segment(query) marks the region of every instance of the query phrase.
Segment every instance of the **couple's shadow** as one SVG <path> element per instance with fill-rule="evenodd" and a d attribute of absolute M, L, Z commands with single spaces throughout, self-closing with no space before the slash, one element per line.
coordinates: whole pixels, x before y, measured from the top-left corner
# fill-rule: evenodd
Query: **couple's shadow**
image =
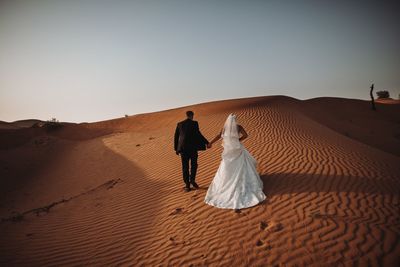
<path fill-rule="evenodd" d="M 260 177 L 263 182 L 263 191 L 268 198 L 278 195 L 301 193 L 338 193 L 343 192 L 347 193 L 351 192 L 356 193 L 380 194 L 389 195 L 399 195 L 399 190 L 400 182 L 392 179 L 381 179 L 366 177 L 339 175 L 307 174 L 298 173 L 274 173 L 270 174 L 262 174 Z"/>

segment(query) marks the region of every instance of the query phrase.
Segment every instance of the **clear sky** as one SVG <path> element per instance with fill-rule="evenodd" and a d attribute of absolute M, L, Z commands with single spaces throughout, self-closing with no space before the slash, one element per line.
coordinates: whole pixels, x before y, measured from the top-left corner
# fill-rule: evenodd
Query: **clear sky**
<path fill-rule="evenodd" d="M 377 90 L 388 90 L 393 98 L 398 98 L 400 91 L 400 5 L 389 1 L 306 1 L 206 0 L 158 1 L 46 0 L 0 0 L 0 120 L 11 121 L 30 118 L 46 120 L 55 117 L 61 121 L 89 122 L 154 111 L 214 100 L 267 95 L 286 95 L 301 99 L 325 96 L 368 99 L 370 82 L 375 82 Z"/>

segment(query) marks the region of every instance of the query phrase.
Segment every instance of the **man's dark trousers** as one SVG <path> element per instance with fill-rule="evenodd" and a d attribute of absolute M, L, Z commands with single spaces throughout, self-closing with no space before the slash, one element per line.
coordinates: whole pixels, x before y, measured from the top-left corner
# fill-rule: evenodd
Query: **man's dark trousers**
<path fill-rule="evenodd" d="M 197 165 L 198 154 L 197 150 L 187 151 L 183 150 L 180 154 L 181 154 L 182 165 L 183 179 L 187 187 L 189 187 L 190 183 L 191 182 L 195 182 L 196 175 L 197 171 L 197 169 L 198 163 Z M 190 163 L 190 174 L 189 171 L 189 161 Z"/>

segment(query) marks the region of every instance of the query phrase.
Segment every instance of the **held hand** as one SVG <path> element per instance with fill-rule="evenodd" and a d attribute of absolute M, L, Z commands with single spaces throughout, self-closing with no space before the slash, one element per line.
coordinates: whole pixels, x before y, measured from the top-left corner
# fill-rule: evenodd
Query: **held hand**
<path fill-rule="evenodd" d="M 212 144 L 210 143 L 208 143 L 207 146 L 208 149 L 212 148 Z"/>

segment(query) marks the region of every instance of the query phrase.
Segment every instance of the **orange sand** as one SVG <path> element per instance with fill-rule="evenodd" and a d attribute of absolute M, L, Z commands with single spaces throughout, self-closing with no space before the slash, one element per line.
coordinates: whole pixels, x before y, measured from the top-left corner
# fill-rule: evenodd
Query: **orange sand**
<path fill-rule="evenodd" d="M 368 101 L 334 98 L 318 98 L 304 101 L 282 96 L 273 96 L 206 103 L 177 109 L 88 124 L 66 124 L 62 129 L 51 132 L 38 128 L 3 127 L 0 131 L 0 204 L 0 266 L 55 266 L 68 265 L 91 266 L 272 266 L 276 265 L 291 266 L 396 266 L 400 263 L 400 105 L 377 103 L 378 111 L 372 112 Z M 267 201 L 255 207 L 243 210 L 239 213 L 207 206 L 203 201 L 207 189 L 219 164 L 222 149 L 219 142 L 211 150 L 200 152 L 198 182 L 202 189 L 187 193 L 183 192 L 180 159 L 173 151 L 173 135 L 177 121 L 183 120 L 186 109 L 192 109 L 204 135 L 210 139 L 217 134 L 229 113 L 234 112 L 249 134 L 244 144 L 258 161 Z"/>

